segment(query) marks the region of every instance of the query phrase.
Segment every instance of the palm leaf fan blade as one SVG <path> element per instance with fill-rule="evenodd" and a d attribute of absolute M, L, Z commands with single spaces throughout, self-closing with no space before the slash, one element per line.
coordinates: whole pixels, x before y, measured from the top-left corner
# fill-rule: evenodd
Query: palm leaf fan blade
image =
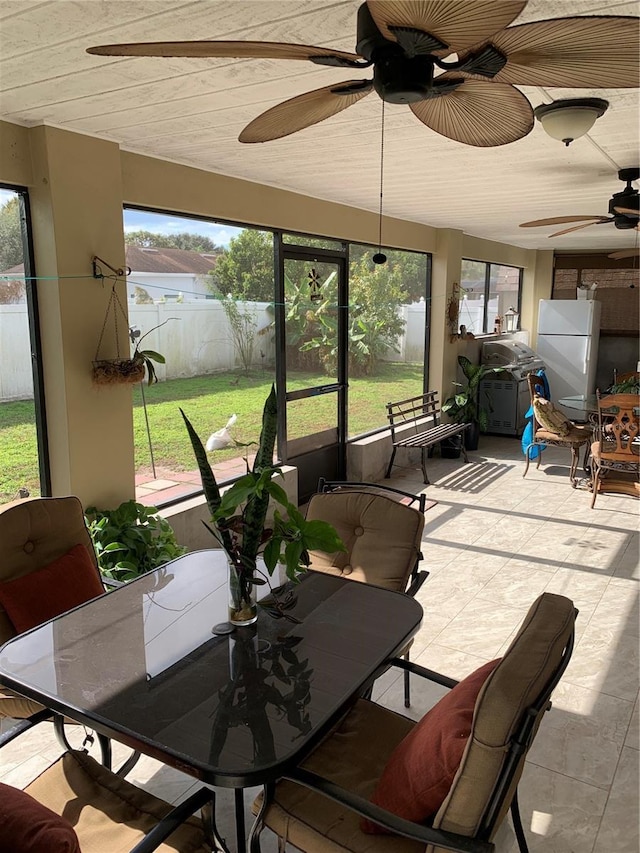
<path fill-rule="evenodd" d="M 622 259 L 640 257 L 640 248 L 631 249 L 619 250 L 612 253 L 608 255 L 609 258 L 616 259 Z"/>
<path fill-rule="evenodd" d="M 589 222 L 576 226 L 559 231 L 549 235 L 549 238 L 560 236 L 589 227 L 596 224 L 600 224 L 608 220 L 602 220 L 599 222 Z"/>
<path fill-rule="evenodd" d="M 336 84 L 306 93 L 283 102 L 264 112 L 246 126 L 239 136 L 239 142 L 252 143 L 264 142 L 284 137 L 322 121 L 342 111 L 370 93 L 373 87 L 370 81 L 359 80 Z"/>
<path fill-rule="evenodd" d="M 549 217 L 547 218 L 521 223 L 519 227 L 535 227 L 560 224 L 583 221 L 589 220 L 598 221 L 606 221 L 607 217 L 599 215 L 569 215 L 567 216 Z"/>
<path fill-rule="evenodd" d="M 468 80 L 453 91 L 425 100 L 410 104 L 410 108 L 419 120 L 436 132 L 446 137 L 465 144 L 481 147 L 492 147 L 510 143 L 528 134 L 533 127 L 534 119 L 532 108 L 525 96 L 514 87 L 481 81 Z M 446 82 L 448 74 L 436 79 Z"/>
<path fill-rule="evenodd" d="M 376 25 L 386 39 L 395 40 L 394 27 L 415 29 L 431 34 L 447 45 L 449 49 L 433 51 L 442 55 L 462 50 L 479 41 L 487 39 L 507 26 L 519 15 L 527 4 L 521 0 L 504 0 L 500 2 L 493 0 L 423 0 L 369 0 L 367 5 Z"/>
<path fill-rule="evenodd" d="M 635 88 L 639 86 L 640 70 L 640 29 L 637 17 L 623 17 L 585 16 L 554 19 L 529 23 L 507 28 L 490 39 L 490 43 L 508 58 L 504 68 L 495 75 L 493 81 L 517 85 L 586 88 Z"/>
<path fill-rule="evenodd" d="M 356 54 L 308 45 L 273 42 L 245 41 L 178 41 L 174 42 L 155 42 L 99 45 L 88 48 L 86 52 L 94 55 L 119 56 L 195 58 L 238 58 L 308 60 L 314 58 L 333 58 L 343 61 L 336 63 L 350 66 L 363 60 Z"/>

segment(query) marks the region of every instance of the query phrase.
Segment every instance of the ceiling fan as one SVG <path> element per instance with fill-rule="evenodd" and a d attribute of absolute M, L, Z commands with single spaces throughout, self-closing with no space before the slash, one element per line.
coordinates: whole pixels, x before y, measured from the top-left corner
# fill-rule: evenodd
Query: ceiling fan
<path fill-rule="evenodd" d="M 640 179 L 640 168 L 625 168 L 618 171 L 618 178 L 626 184 L 625 188 L 611 197 L 608 207 L 609 215 L 573 215 L 553 217 L 521 223 L 519 227 L 534 227 L 563 224 L 574 222 L 583 222 L 581 224 L 552 233 L 549 237 L 556 237 L 594 225 L 599 225 L 612 223 L 617 229 L 626 230 L 634 229 L 640 232 L 640 196 L 638 190 L 632 187 L 632 182 Z M 636 256 L 638 249 L 630 249 L 617 251 L 608 256 L 617 259 Z"/>
<path fill-rule="evenodd" d="M 375 91 L 386 103 L 407 104 L 420 121 L 439 134 L 467 145 L 490 147 L 509 143 L 528 135 L 534 124 L 533 110 L 516 85 L 581 88 L 626 88 L 640 85 L 640 46 L 638 18 L 608 16 L 568 17 L 509 26 L 527 6 L 526 0 L 367 0 L 358 9 L 356 53 L 308 45 L 252 41 L 177 41 L 103 45 L 88 48 L 88 54 L 113 56 L 242 58 L 304 60 L 320 65 L 354 69 L 373 68 L 373 78 L 346 80 L 294 97 L 264 112 L 245 127 L 238 139 L 245 143 L 264 142 L 289 135 L 335 115 Z"/>

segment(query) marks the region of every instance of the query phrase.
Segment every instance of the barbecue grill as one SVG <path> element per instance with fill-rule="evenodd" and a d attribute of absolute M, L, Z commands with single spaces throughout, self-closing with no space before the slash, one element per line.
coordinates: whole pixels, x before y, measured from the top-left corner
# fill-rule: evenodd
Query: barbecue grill
<path fill-rule="evenodd" d="M 525 415 L 530 406 L 530 398 L 526 379 L 527 375 L 545 367 L 543 362 L 534 350 L 517 340 L 489 340 L 482 345 L 481 361 L 483 365 L 502 368 L 501 372 L 485 378 L 480 383 L 480 403 L 489 409 L 488 424 L 488 432 L 509 435 L 521 435 L 526 423 Z"/>

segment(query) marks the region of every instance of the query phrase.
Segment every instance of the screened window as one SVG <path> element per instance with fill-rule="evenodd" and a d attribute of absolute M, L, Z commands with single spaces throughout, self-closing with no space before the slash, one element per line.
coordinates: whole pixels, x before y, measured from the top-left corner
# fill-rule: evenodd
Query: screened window
<path fill-rule="evenodd" d="M 459 323 L 475 334 L 489 333 L 494 331 L 497 317 L 500 317 L 503 330 L 503 316 L 510 307 L 519 313 L 520 309 L 522 270 L 515 267 L 464 259 L 461 266 L 461 295 L 459 309 Z"/>
<path fill-rule="evenodd" d="M 134 431 L 137 498 L 144 503 L 157 505 L 182 498 L 201 489 L 200 478 L 179 408 L 183 409 L 203 441 L 224 428 L 234 414 L 230 445 L 211 452 L 208 457 L 219 482 L 227 481 L 246 471 L 245 456 L 251 463 L 260 431 L 262 406 L 276 377 L 274 246 L 277 232 L 128 207 L 124 211 L 126 262 L 131 271 L 127 284 L 129 320 L 134 340 L 145 335 L 144 347 L 161 353 L 166 363 L 156 365 L 159 382 L 151 386 L 143 384 L 134 387 Z M 429 301 L 429 255 L 386 248 L 387 264 L 377 267 L 371 260 L 377 248 L 317 237 L 282 234 L 283 244 L 348 253 L 348 386 L 346 418 L 349 438 L 386 427 L 386 402 L 418 394 L 424 390 Z M 313 384 L 335 381 L 336 349 L 334 313 L 339 307 L 329 288 L 338 282 L 328 274 L 322 302 L 308 301 L 307 269 L 304 264 L 303 283 L 287 280 L 291 267 L 285 269 L 286 352 L 277 367 L 286 370 L 287 387 L 307 388 L 313 375 Z M 287 439 L 297 439 L 337 421 L 335 397 L 314 397 L 311 403 L 287 402 Z M 316 262 L 315 271 L 322 278 L 323 269 Z M 249 444 L 246 449 L 233 443 Z"/>
<path fill-rule="evenodd" d="M 37 289 L 34 283 L 27 194 L 25 190 L 0 186 L 0 458 L 2 462 L 2 474 L 0 478 L 0 504 L 22 497 L 50 494 L 42 387 L 37 304 Z"/>
<path fill-rule="evenodd" d="M 205 220 L 125 208 L 124 221 L 127 266 L 132 270 L 128 280 L 129 321 L 133 336 L 147 336 L 143 346 L 161 353 L 166 362 L 155 366 L 160 382 L 150 386 L 142 384 L 135 387 L 133 409 L 137 498 L 147 505 L 175 500 L 201 488 L 201 481 L 180 410 L 184 411 L 205 444 L 212 434 L 224 430 L 233 415 L 236 419 L 224 437 L 231 436 L 229 445 L 209 452 L 209 461 L 220 483 L 246 472 L 245 457 L 252 461 L 261 426 L 262 406 L 276 377 L 273 319 L 274 285 L 274 240 L 272 232 L 232 226 Z M 240 448 L 234 442 L 249 445 Z"/>
<path fill-rule="evenodd" d="M 373 264 L 372 257 L 379 249 L 373 246 L 351 244 L 349 255 L 349 341 L 348 364 L 349 380 L 348 433 L 350 438 L 387 424 L 385 403 L 422 394 L 425 388 L 429 293 L 429 256 L 422 253 L 383 248 L 388 260 L 384 265 Z"/>

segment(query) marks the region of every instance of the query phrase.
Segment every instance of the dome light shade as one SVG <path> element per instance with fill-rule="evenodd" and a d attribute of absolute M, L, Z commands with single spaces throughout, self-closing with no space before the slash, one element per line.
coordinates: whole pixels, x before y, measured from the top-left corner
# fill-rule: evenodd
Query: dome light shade
<path fill-rule="evenodd" d="M 574 140 L 586 134 L 591 128 L 597 119 L 604 114 L 609 105 L 607 101 L 599 98 L 580 98 L 554 101 L 550 104 L 544 104 L 535 108 L 534 113 L 536 117 L 541 123 L 546 133 L 553 138 L 564 142 L 567 146 Z"/>

